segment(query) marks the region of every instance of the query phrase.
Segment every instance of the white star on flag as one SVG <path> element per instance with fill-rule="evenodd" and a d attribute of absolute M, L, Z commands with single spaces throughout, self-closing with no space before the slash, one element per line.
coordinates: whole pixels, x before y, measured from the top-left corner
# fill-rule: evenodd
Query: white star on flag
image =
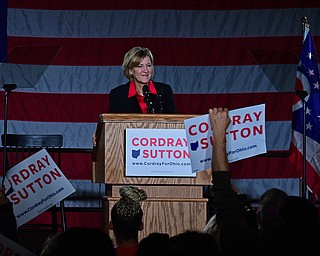
<path fill-rule="evenodd" d="M 309 76 L 313 76 L 314 74 L 314 70 L 309 69 L 308 72 Z"/>
<path fill-rule="evenodd" d="M 306 129 L 308 130 L 312 130 L 313 125 L 309 122 L 310 123 L 306 124 Z"/>
<path fill-rule="evenodd" d="M 310 110 L 307 106 L 306 110 L 306 114 L 312 115 L 311 114 L 311 108 Z"/>

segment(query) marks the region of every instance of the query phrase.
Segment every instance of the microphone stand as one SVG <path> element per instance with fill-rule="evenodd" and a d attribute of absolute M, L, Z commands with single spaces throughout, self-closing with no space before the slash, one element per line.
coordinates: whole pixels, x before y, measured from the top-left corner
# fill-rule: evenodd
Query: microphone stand
<path fill-rule="evenodd" d="M 7 130 L 8 112 L 8 99 L 11 92 L 17 88 L 17 85 L 15 84 L 6 84 L 2 87 L 5 91 L 4 111 L 4 125 L 3 144 L 4 148 L 3 159 L 3 170 L 2 189 L 4 186 L 4 180 L 6 175 L 7 169 Z"/>

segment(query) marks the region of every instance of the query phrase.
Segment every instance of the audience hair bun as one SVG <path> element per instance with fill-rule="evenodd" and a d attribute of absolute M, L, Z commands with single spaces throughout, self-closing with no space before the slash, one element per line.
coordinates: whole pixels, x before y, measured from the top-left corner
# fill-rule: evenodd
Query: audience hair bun
<path fill-rule="evenodd" d="M 115 204 L 116 211 L 118 215 L 122 217 L 124 219 L 129 220 L 134 218 L 140 214 L 142 214 L 142 210 L 140 204 L 141 201 L 146 199 L 147 195 L 145 191 L 134 186 L 127 186 L 119 188 L 119 192 L 121 197 L 119 201 Z"/>
<path fill-rule="evenodd" d="M 137 202 L 143 201 L 143 200 L 147 199 L 147 195 L 145 191 L 134 186 L 124 186 L 119 189 L 120 196 L 124 199 L 129 198 L 134 201 Z"/>

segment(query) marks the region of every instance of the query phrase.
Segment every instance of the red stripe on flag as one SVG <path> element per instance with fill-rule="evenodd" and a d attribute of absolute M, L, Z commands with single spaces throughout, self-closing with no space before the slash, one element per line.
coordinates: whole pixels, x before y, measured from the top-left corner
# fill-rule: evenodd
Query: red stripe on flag
<path fill-rule="evenodd" d="M 68 180 L 92 180 L 92 155 L 91 153 L 86 151 L 87 152 L 62 152 L 61 155 L 61 164 L 60 168 Z M 0 164 L 3 165 L 3 159 L 1 156 L 0 160 Z"/>
<path fill-rule="evenodd" d="M 108 109 L 108 98 L 107 94 L 92 94 L 44 93 L 32 93 L 12 92 L 10 96 L 9 103 L 8 119 L 13 120 L 27 121 L 58 122 L 98 122 L 98 115 L 102 113 L 106 113 Z M 3 104 L 4 92 L 1 92 L 0 104 Z M 3 113 L 0 113 L 0 118 L 3 118 Z"/>
<path fill-rule="evenodd" d="M 177 108 L 178 113 L 183 114 L 207 114 L 209 108 L 216 107 L 226 107 L 231 110 L 249 106 L 261 104 L 266 103 L 266 121 L 278 121 L 291 120 L 291 110 L 292 102 L 294 95 L 291 93 L 229 93 L 227 94 L 178 94 L 174 96 L 175 101 Z"/>
<path fill-rule="evenodd" d="M 87 153 L 81 152 L 83 153 L 62 153 L 61 158 L 61 168 L 60 168 L 66 177 L 70 180 L 92 180 L 92 155 L 91 153 Z"/>
<path fill-rule="evenodd" d="M 230 166 L 231 177 L 234 179 L 262 179 L 267 178 L 265 179 L 274 178 L 298 178 L 301 176 L 292 165 L 288 158 L 289 157 L 279 157 L 275 156 L 269 157 L 258 156 L 258 157 L 249 158 L 247 159 L 231 163 Z"/>
<path fill-rule="evenodd" d="M 289 164 L 291 164 L 299 176 L 298 177 L 305 179 L 307 186 L 312 189 L 312 192 L 316 193 L 318 196 L 320 193 L 320 182 L 319 175 L 307 160 L 306 163 L 306 177 L 303 177 L 303 156 L 299 150 L 292 144 L 290 146 Z"/>
<path fill-rule="evenodd" d="M 319 175 L 316 171 L 310 164 L 311 163 L 307 162 L 306 167 L 306 174 L 307 172 L 306 179 L 306 184 L 308 184 L 308 187 L 311 188 L 312 192 L 318 195 L 320 195 L 320 182 Z"/>
<path fill-rule="evenodd" d="M 11 120 L 32 121 L 53 122 L 97 122 L 99 114 L 108 112 L 109 94 L 91 94 L 47 93 L 36 93 L 12 92 L 10 96 L 8 118 Z M 291 109 L 293 97 L 293 93 L 230 93 L 228 94 L 175 94 L 174 98 L 177 108 L 178 114 L 207 114 L 209 108 L 222 106 L 231 109 L 235 109 L 265 103 L 266 105 L 266 121 L 282 121 L 291 120 Z M 0 94 L 0 105 L 3 105 L 4 93 L 3 90 Z M 0 118 L 3 118 L 3 112 L 0 112 Z"/>
<path fill-rule="evenodd" d="M 139 45 L 143 42 L 143 46 L 152 49 L 155 59 L 155 65 L 166 66 L 222 66 L 245 65 L 258 65 L 257 60 L 262 64 L 296 64 L 298 59 L 299 54 L 301 46 L 301 38 L 292 36 L 282 37 L 261 37 L 239 38 L 161 38 L 161 41 L 157 38 L 70 38 L 8 37 L 8 49 L 11 50 L 17 46 L 26 45 L 41 46 L 62 47 L 52 63 L 56 65 L 86 66 L 95 65 L 109 66 L 122 65 L 123 57 L 124 53 L 133 47 Z M 44 54 L 39 51 L 38 54 L 35 50 L 34 55 L 31 59 L 29 54 L 24 55 L 20 53 L 13 56 L 8 59 L 9 63 L 43 64 Z M 293 57 L 289 58 L 285 58 L 278 52 L 283 51 L 292 53 Z M 172 51 L 172 45 L 178 45 L 174 51 Z M 278 49 L 273 55 L 269 55 L 274 49 Z M 255 52 L 255 57 L 249 52 Z"/>
<path fill-rule="evenodd" d="M 85 227 L 101 229 L 101 227 L 105 217 L 101 210 L 84 212 L 84 211 L 79 210 L 79 212 L 78 213 L 75 209 L 71 212 L 66 212 L 66 216 L 68 227 L 68 228 L 75 227 Z M 43 213 L 42 213 L 27 223 L 30 224 L 40 224 L 38 223 L 45 224 L 51 224 L 52 214 L 51 212 L 47 211 Z M 60 213 L 58 210 L 58 222 L 61 218 L 60 217 Z M 18 255 L 20 254 L 15 254 Z"/>
<path fill-rule="evenodd" d="M 65 0 L 61 1 L 51 0 L 42 1 L 36 0 L 8 0 L 8 4 L 9 8 L 39 9 L 66 10 L 119 10 L 140 9 L 138 10 L 155 9 L 182 10 L 224 10 L 247 9 L 265 9 L 288 8 L 304 8 L 319 7 L 320 5 L 318 0 L 310 0 L 306 1 L 296 0 L 287 1 L 271 0 L 267 1 L 255 0 L 246 1 L 240 0 L 226 0 L 222 1 L 202 0 L 187 0 L 156 1 L 142 0 L 137 1 L 119 0 L 115 1 L 95 0 L 78 1 L 70 0 Z"/>

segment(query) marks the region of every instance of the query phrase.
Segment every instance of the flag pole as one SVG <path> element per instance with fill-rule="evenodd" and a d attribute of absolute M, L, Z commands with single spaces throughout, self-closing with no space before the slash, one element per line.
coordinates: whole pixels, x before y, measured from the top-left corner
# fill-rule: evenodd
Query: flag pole
<path fill-rule="evenodd" d="M 307 185 L 306 184 L 306 104 L 305 99 L 308 95 L 309 94 L 305 91 L 296 90 L 296 94 L 300 99 L 302 101 L 303 109 L 303 153 L 302 151 L 303 157 L 303 172 L 301 180 L 301 189 L 300 194 L 302 198 L 306 198 Z"/>
<path fill-rule="evenodd" d="M 296 90 L 296 93 L 302 102 L 303 106 L 303 172 L 301 180 L 301 191 L 300 193 L 302 198 L 307 198 L 307 193 L 306 174 L 307 176 L 306 169 L 306 103 L 305 99 L 308 95 L 308 92 L 303 90 L 304 91 Z M 302 33 L 303 37 L 302 42 L 303 43 L 309 30 L 309 25 L 307 21 L 307 17 L 303 17 L 302 20 Z"/>

